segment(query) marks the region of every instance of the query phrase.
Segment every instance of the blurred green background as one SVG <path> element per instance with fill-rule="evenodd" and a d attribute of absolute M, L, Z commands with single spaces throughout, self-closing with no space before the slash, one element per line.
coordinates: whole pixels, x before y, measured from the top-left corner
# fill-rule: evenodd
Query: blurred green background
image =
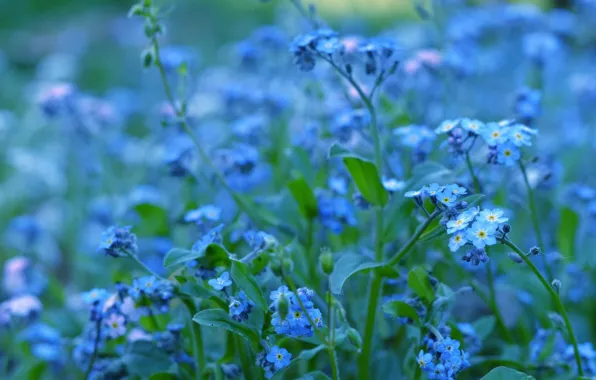
<path fill-rule="evenodd" d="M 141 26 L 135 27 L 135 21 L 126 19 L 126 14 L 133 1 L 121 0 L 0 0 L 0 68 L 3 84 L 0 88 L 0 108 L 18 110 L 25 102 L 23 91 L 14 91 L 22 88 L 33 79 L 41 60 L 49 55 L 70 54 L 78 57 L 75 80 L 78 86 L 89 92 L 100 94 L 115 85 L 136 87 L 143 76 L 129 75 L 133 69 L 138 72 L 139 41 L 143 41 Z M 288 0 L 275 0 L 264 2 L 257 0 L 162 0 L 157 2 L 170 11 L 166 23 L 168 30 L 168 44 L 189 45 L 200 52 L 204 67 L 217 60 L 218 50 L 227 42 L 238 41 L 247 37 L 256 26 L 273 22 L 284 23 L 289 17 L 283 12 L 292 11 Z M 416 17 L 412 0 L 312 0 L 304 3 L 314 3 L 321 14 L 333 26 L 340 29 L 342 25 L 351 25 L 350 29 L 360 31 L 364 25 L 373 33 L 405 19 L 412 19 Z M 537 5 L 551 7 L 551 0 L 533 0 Z M 502 2 L 506 0 L 467 0 L 475 3 Z M 53 65 L 61 65 L 60 59 L 55 59 Z M 423 3 L 439 0 L 416 0 Z"/>

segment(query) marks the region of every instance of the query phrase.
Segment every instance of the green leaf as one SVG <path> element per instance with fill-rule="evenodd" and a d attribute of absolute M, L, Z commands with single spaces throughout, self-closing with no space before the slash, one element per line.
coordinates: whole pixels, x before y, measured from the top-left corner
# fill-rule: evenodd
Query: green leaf
<path fill-rule="evenodd" d="M 135 205 L 134 209 L 140 218 L 140 222 L 135 225 L 134 232 L 139 236 L 145 237 L 148 236 L 167 236 L 169 233 L 169 224 L 167 212 L 165 209 L 156 205 L 147 203 Z"/>
<path fill-rule="evenodd" d="M 420 320 L 418 315 L 414 307 L 402 301 L 391 301 L 386 303 L 382 307 L 382 309 L 385 313 L 397 318 L 408 318 L 412 320 L 415 324 L 419 324 Z"/>
<path fill-rule="evenodd" d="M 153 342 L 140 340 L 131 343 L 128 349 L 123 357 L 123 361 L 127 367 L 128 371 L 132 374 L 136 374 L 142 377 L 148 377 L 156 373 L 167 371 L 171 364 L 169 356 L 161 349 L 156 346 Z"/>
<path fill-rule="evenodd" d="M 357 187 L 367 201 L 373 205 L 384 206 L 388 200 L 388 196 L 387 192 L 383 186 L 376 167 L 372 162 L 353 153 L 337 144 L 333 144 L 330 149 L 329 153 L 329 157 L 341 157 Z"/>
<path fill-rule="evenodd" d="M 387 192 L 383 186 L 377 171 L 376 167 L 372 162 L 353 157 L 345 157 L 343 160 L 355 183 L 365 199 L 371 204 L 379 206 L 384 206 L 388 200 L 388 196 Z"/>
<path fill-rule="evenodd" d="M 568 260 L 573 260 L 575 256 L 575 246 L 576 236 L 579 225 L 579 217 L 577 213 L 569 208 L 564 207 L 561 211 L 561 214 L 557 237 L 557 243 L 559 251 L 563 257 L 564 257 Z"/>
<path fill-rule="evenodd" d="M 351 254 L 343 254 L 335 264 L 334 269 L 330 276 L 330 287 L 333 294 L 341 294 L 342 287 L 348 278 L 355 274 L 365 270 L 382 266 L 384 264 L 370 261 L 365 257 L 361 255 Z"/>
<path fill-rule="evenodd" d="M 328 155 L 329 158 L 340 157 L 342 158 L 347 157 L 359 157 L 359 156 L 342 146 L 336 143 L 335 143 L 331 145 Z"/>
<path fill-rule="evenodd" d="M 480 318 L 472 324 L 475 331 L 481 340 L 485 340 L 493 331 L 496 323 L 496 319 L 494 315 L 485 316 Z"/>
<path fill-rule="evenodd" d="M 243 290 L 250 299 L 259 307 L 263 310 L 267 310 L 267 303 L 257 282 L 253 276 L 248 265 L 238 260 L 232 260 L 231 274 L 232 278 L 238 287 Z"/>
<path fill-rule="evenodd" d="M 455 294 L 451 288 L 442 283 L 437 286 L 436 296 L 432 304 L 430 319 L 431 323 L 438 324 L 444 320 L 445 315 L 449 315 L 452 309 L 455 302 Z"/>
<path fill-rule="evenodd" d="M 535 379 L 534 377 L 518 371 L 504 366 L 500 366 L 490 371 L 488 374 L 481 378 L 481 380 L 531 380 Z"/>
<path fill-rule="evenodd" d="M 429 303 L 432 303 L 434 299 L 434 293 L 427 272 L 423 269 L 419 267 L 416 267 L 409 272 L 408 277 L 408 286 L 420 297 L 424 299 Z"/>
<path fill-rule="evenodd" d="M 211 243 L 201 247 L 196 250 L 188 250 L 175 248 L 169 251 L 164 258 L 164 262 L 163 263 L 164 267 L 169 268 L 180 265 L 192 260 L 198 259 L 199 263 L 209 268 L 212 268 L 220 265 L 228 267 L 230 264 L 229 254 L 225 248 L 218 244 Z"/>
<path fill-rule="evenodd" d="M 195 322 L 205 326 L 218 327 L 235 333 L 246 339 L 256 347 L 259 345 L 259 335 L 254 328 L 246 324 L 237 322 L 231 319 L 226 311 L 219 309 L 207 309 L 196 314 L 193 318 Z"/>
<path fill-rule="evenodd" d="M 298 204 L 301 213 L 306 217 L 310 219 L 315 218 L 318 214 L 318 210 L 317 201 L 313 192 L 313 191 L 303 176 L 300 175 L 296 178 L 290 181 L 287 185 L 294 198 Z"/>

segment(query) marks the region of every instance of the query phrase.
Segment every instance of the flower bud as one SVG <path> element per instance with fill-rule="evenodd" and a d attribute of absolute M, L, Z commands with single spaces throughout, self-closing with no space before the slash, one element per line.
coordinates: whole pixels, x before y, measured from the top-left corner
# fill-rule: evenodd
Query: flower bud
<path fill-rule="evenodd" d="M 558 279 L 554 279 L 551 284 L 551 285 L 557 294 L 559 294 L 561 287 L 562 284 L 560 280 Z"/>
<path fill-rule="evenodd" d="M 511 230 L 511 226 L 507 223 L 505 223 L 502 227 L 504 233 L 506 234 L 510 232 Z"/>
<path fill-rule="evenodd" d="M 282 266 L 280 261 L 278 260 L 273 260 L 270 265 L 271 270 L 275 276 L 280 277 L 282 276 Z"/>
<path fill-rule="evenodd" d="M 291 258 L 284 258 L 282 261 L 282 266 L 284 273 L 292 273 L 294 268 L 294 264 Z"/>
<path fill-rule="evenodd" d="M 141 57 L 142 63 L 144 68 L 148 68 L 152 66 L 155 61 L 155 52 L 153 48 L 147 48 L 142 52 Z"/>
<path fill-rule="evenodd" d="M 530 249 L 530 254 L 533 255 L 537 255 L 541 253 L 541 249 L 539 247 L 535 246 Z"/>
<path fill-rule="evenodd" d="M 334 264 L 333 257 L 330 251 L 328 250 L 323 250 L 319 258 L 321 266 L 322 269 L 325 274 L 329 275 L 333 272 L 334 268 Z"/>
<path fill-rule="evenodd" d="M 279 313 L 281 320 L 285 320 L 288 314 L 289 310 L 289 301 L 285 294 L 281 294 L 277 302 L 277 312 Z"/>
<path fill-rule="evenodd" d="M 518 263 L 518 264 L 523 262 L 523 260 L 520 256 L 520 255 L 514 252 L 510 252 L 509 251 L 508 256 L 513 262 Z"/>
<path fill-rule="evenodd" d="M 347 331 L 347 335 L 349 342 L 353 345 L 360 351 L 360 349 L 362 345 L 362 339 L 359 333 L 356 329 L 350 327 Z"/>
<path fill-rule="evenodd" d="M 455 209 L 460 210 L 465 210 L 468 206 L 469 205 L 468 202 L 464 201 L 460 201 L 455 205 Z"/>

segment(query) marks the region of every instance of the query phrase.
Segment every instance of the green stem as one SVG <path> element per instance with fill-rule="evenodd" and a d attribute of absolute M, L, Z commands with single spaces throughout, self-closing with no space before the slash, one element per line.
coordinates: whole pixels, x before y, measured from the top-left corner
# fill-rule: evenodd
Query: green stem
<path fill-rule="evenodd" d="M 225 190 L 231 195 L 240 210 L 250 216 L 254 215 L 246 203 L 229 185 L 223 176 L 217 168 L 204 149 L 200 142 L 191 129 L 186 119 L 186 114 L 185 107 L 177 107 L 173 93 L 168 82 L 166 73 L 160 58 L 160 49 L 157 37 L 152 37 L 151 41 L 155 54 L 155 64 L 158 68 L 163 85 L 166 97 L 170 105 L 179 119 L 180 124 L 196 148 L 204 163 L 209 167 Z M 293 231 L 286 225 L 278 225 L 277 228 L 292 235 Z M 257 219 L 255 222 L 259 222 Z M 156 22 L 156 20 L 151 21 Z"/>
<path fill-rule="evenodd" d="M 561 301 L 559 296 L 547 280 L 539 270 L 523 251 L 508 239 L 505 239 L 501 242 L 514 250 L 524 261 L 532 271 L 542 284 L 545 289 L 549 292 L 557 308 L 563 319 L 570 339 L 574 349 L 574 353 L 577 366 L 578 374 L 579 376 L 583 376 L 583 372 L 580 353 L 579 352 L 578 344 L 571 324 L 569 318 L 562 302 Z"/>
<path fill-rule="evenodd" d="M 136 254 L 134 254 L 131 252 L 127 252 L 129 257 L 130 257 L 140 266 L 147 272 L 157 278 L 161 280 L 167 280 L 154 272 L 141 261 Z"/>
<path fill-rule="evenodd" d="M 420 237 L 429 226 L 432 222 L 435 219 L 442 214 L 442 210 L 436 209 L 438 210 L 433 211 L 424 223 L 418 227 L 414 234 L 406 244 L 387 262 L 386 266 L 393 266 L 397 264 L 410 250 L 413 247 Z"/>
<path fill-rule="evenodd" d="M 488 304 L 492 311 L 496 319 L 497 324 L 507 342 L 513 342 L 510 334 L 505 324 L 499 308 L 496 301 L 496 295 L 494 285 L 494 280 L 490 260 L 486 267 L 487 271 L 487 280 L 489 292 L 488 300 Z"/>
<path fill-rule="evenodd" d="M 196 375 L 196 379 L 201 380 L 203 372 L 205 368 L 205 357 L 204 353 L 202 335 L 201 326 L 193 321 L 193 316 L 197 313 L 197 309 L 195 304 L 193 300 L 189 297 L 183 298 L 183 302 L 187 308 L 190 318 L 190 328 L 192 340 L 193 348 L 193 352 L 196 368 L 197 366 Z"/>
<path fill-rule="evenodd" d="M 468 169 L 473 180 L 474 185 L 475 193 L 479 194 L 481 191 L 480 183 L 479 180 L 475 174 L 471 160 L 470 155 L 468 150 L 465 155 L 465 158 Z"/>
<path fill-rule="evenodd" d="M 373 271 L 372 278 L 369 288 L 367 314 L 363 339 L 362 351 L 358 359 L 358 379 L 365 379 L 370 378 L 370 358 L 372 350 L 372 345 L 376 316 L 376 310 L 380 293 L 382 282 L 382 276 L 377 271 Z"/>
<path fill-rule="evenodd" d="M 533 227 L 534 228 L 539 247 L 541 250 L 545 250 L 547 248 L 544 244 L 540 227 L 540 223 L 539 218 L 537 212 L 534 194 L 533 190 L 529 182 L 525 166 L 521 160 L 519 164 L 522 173 L 528 196 L 528 200 Z M 553 277 L 550 267 L 548 263 L 545 255 L 541 255 L 542 257 L 544 267 L 549 281 L 552 281 Z"/>
<path fill-rule="evenodd" d="M 317 265 L 318 261 L 313 249 L 314 231 L 314 219 L 309 217 L 307 221 L 306 251 L 306 255 L 308 259 L 308 268 L 309 278 L 312 285 L 316 285 L 313 287 L 317 287 L 318 282 Z"/>

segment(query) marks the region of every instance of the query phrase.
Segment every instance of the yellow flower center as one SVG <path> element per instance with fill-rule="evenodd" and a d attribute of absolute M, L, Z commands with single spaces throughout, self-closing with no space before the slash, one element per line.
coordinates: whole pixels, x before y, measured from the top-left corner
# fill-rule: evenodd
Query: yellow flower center
<path fill-rule="evenodd" d="M 496 217 L 493 215 L 489 215 L 487 219 L 490 221 L 495 221 Z"/>
<path fill-rule="evenodd" d="M 496 131 L 492 133 L 492 137 L 496 138 L 500 136 L 500 133 Z"/>
<path fill-rule="evenodd" d="M 481 238 L 485 238 L 487 235 L 488 234 L 484 231 L 482 230 L 478 232 L 477 235 L 477 236 Z"/>
<path fill-rule="evenodd" d="M 511 156 L 512 153 L 511 150 L 505 150 L 504 153 L 505 156 L 507 157 Z"/>
<path fill-rule="evenodd" d="M 283 355 L 280 353 L 279 352 L 276 356 L 277 360 L 281 360 L 280 361 L 283 359 Z"/>

